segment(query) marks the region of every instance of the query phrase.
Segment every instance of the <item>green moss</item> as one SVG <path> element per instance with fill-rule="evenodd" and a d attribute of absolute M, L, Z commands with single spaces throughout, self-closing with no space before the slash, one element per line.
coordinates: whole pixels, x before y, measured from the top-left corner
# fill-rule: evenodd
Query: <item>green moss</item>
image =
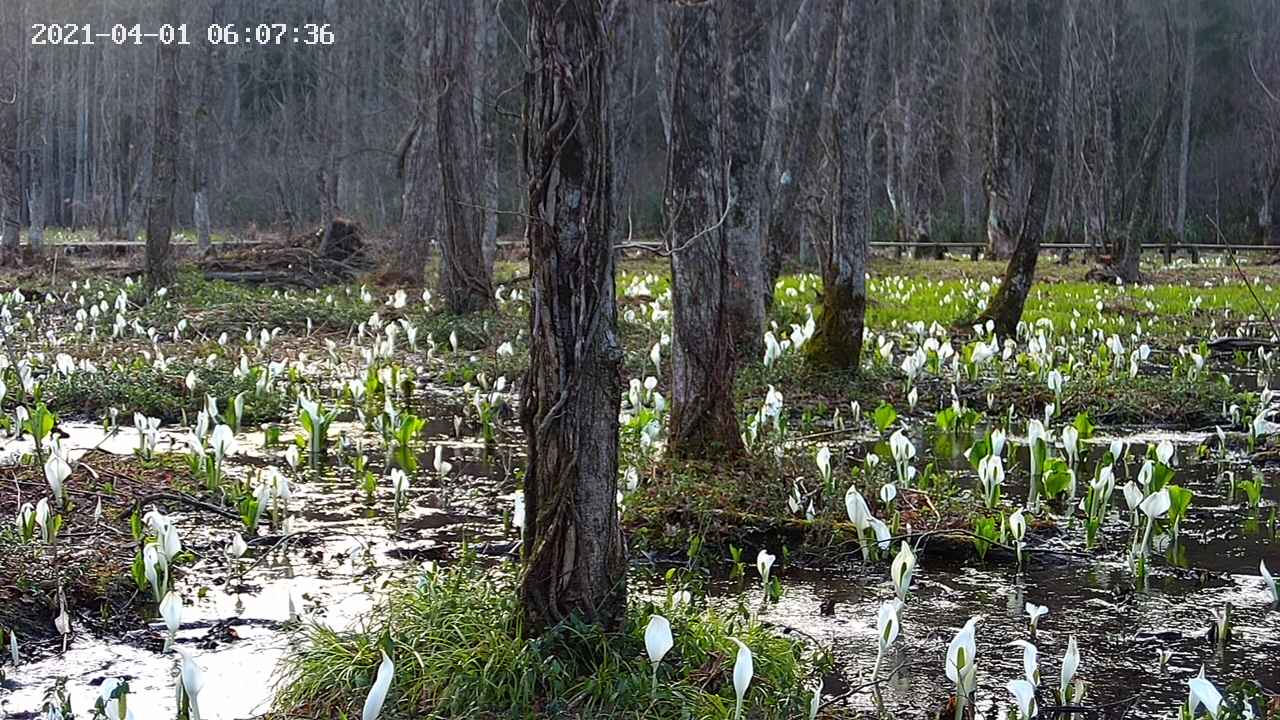
<path fill-rule="evenodd" d="M 396 665 L 394 682 L 382 717 L 621 718 L 729 718 L 734 710 L 732 671 L 737 649 L 730 637 L 742 639 L 754 653 L 755 676 L 747 695 L 743 717 L 791 719 L 805 715 L 810 695 L 809 685 L 830 661 L 739 613 L 723 614 L 693 606 L 632 601 L 622 632 L 608 635 L 595 627 L 568 622 L 538 639 L 521 638 L 513 581 L 464 563 L 426 576 L 417 586 L 398 586 L 359 631 L 341 632 L 315 625 L 303 630 L 303 640 L 284 661 L 276 714 L 289 717 L 355 717 L 368 692 L 385 646 L 389 647 Z M 662 661 L 655 690 L 643 636 L 650 616 L 656 612 L 670 619 L 675 645 Z"/>

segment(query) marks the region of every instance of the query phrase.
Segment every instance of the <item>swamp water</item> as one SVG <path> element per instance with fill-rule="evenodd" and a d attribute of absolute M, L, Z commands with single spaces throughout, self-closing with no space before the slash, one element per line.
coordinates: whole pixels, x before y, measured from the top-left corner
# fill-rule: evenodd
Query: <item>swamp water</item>
<path fill-rule="evenodd" d="M 1049 607 L 1035 640 L 1040 652 L 1041 688 L 1056 688 L 1061 658 L 1070 634 L 1077 636 L 1082 660 L 1078 674 L 1089 686 L 1086 705 L 1103 707 L 1111 717 L 1171 718 L 1186 695 L 1186 681 L 1203 667 L 1221 689 L 1232 679 L 1251 678 L 1273 692 L 1280 688 L 1280 611 L 1272 610 L 1257 569 L 1259 559 L 1280 570 L 1280 545 L 1266 526 L 1266 515 L 1279 501 L 1274 477 L 1268 480 L 1261 510 L 1246 509 L 1241 493 L 1231 493 L 1216 461 L 1196 462 L 1191 451 L 1204 435 L 1171 436 L 1179 444 L 1181 460 L 1175 481 L 1196 493 L 1176 555 L 1180 567 L 1157 560 L 1146 589 L 1138 589 L 1126 564 L 1127 511 L 1106 527 L 1106 549 L 1084 552 L 1080 526 L 1029 542 L 1026 570 L 1020 577 L 1008 563 L 984 565 L 931 558 L 927 542 L 921 547 L 911 597 L 902 612 L 902 633 L 883 663 L 881 674 L 894 673 L 879 689 L 884 705 L 895 717 L 925 717 L 939 710 L 952 690 L 942 669 L 946 645 L 965 620 L 978 616 L 978 713 L 986 718 L 1005 717 L 1010 705 L 1004 682 L 1021 676 L 1021 650 L 1010 642 L 1030 638 L 1024 608 L 1027 601 Z M 349 477 L 294 483 L 293 516 L 284 532 L 256 540 L 240 565 L 244 572 L 239 594 L 226 591 L 227 559 L 209 551 L 178 581 L 187 603 L 178 642 L 193 648 L 205 675 L 201 716 L 221 720 L 256 717 L 270 708 L 274 667 L 289 647 L 291 613 L 335 627 L 348 627 L 375 603 L 386 580 L 414 577 L 423 561 L 449 562 L 464 541 L 493 556 L 506 553 L 516 536 L 502 527 L 511 500 L 508 468 L 519 462 L 516 447 L 500 447 L 494 455 L 478 444 L 455 441 L 448 423 L 432 423 L 424 433 L 429 448 L 442 443 L 454 468 L 447 495 L 432 481 L 417 478 L 396 532 L 389 521 L 390 492 L 383 482 L 371 507 Z M 105 678 L 123 677 L 130 682 L 130 706 L 140 719 L 173 717 L 175 656 L 159 654 L 159 621 L 111 641 L 75 634 L 66 653 L 21 664 L 0 693 L 0 717 L 34 718 L 55 678 L 64 677 L 76 712 L 88 713 Z M 880 603 L 892 597 L 886 565 L 808 571 L 779 564 L 773 569 L 785 588 L 784 598 L 761 611 L 761 617 L 831 647 L 838 671 L 826 679 L 825 700 L 867 682 L 876 653 L 875 618 Z M 200 518 L 175 514 L 184 537 L 207 538 L 204 546 L 221 548 L 233 528 L 209 529 Z M 1234 637 L 1223 646 L 1207 637 L 1213 612 L 1228 602 L 1234 607 Z M 721 583 L 713 587 L 709 603 L 735 605 L 739 587 Z M 268 456 L 259 439 L 243 437 L 245 461 Z M 865 687 L 842 701 L 869 712 L 875 704 Z M 1006 497 L 1026 498 L 1017 473 L 1006 486 Z M 749 571 L 745 592 L 754 604 L 760 591 Z M 654 582 L 649 570 L 636 569 L 638 587 Z M 1156 661 L 1159 649 L 1173 653 L 1164 671 Z M 132 446 L 124 440 L 102 446 L 127 453 Z M 1165 435 L 1143 434 L 1130 439 L 1156 442 Z M 430 474 L 431 458 L 425 458 L 418 478 Z M 1095 460 L 1106 441 L 1094 441 Z M 94 447 L 101 437 L 76 445 Z M 1119 491 L 1112 503 L 1124 508 Z"/>

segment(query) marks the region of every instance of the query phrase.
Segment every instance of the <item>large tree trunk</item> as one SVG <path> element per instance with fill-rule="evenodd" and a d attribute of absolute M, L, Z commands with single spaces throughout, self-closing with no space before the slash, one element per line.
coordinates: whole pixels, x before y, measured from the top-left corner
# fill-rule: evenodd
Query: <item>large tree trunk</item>
<path fill-rule="evenodd" d="M 147 212 L 146 267 L 146 281 L 149 288 L 154 289 L 170 285 L 175 278 L 175 264 L 171 242 L 175 212 L 175 199 L 179 137 L 178 97 L 179 93 L 178 60 L 178 44 L 158 44 L 157 54 L 154 135 L 152 146 L 151 194 Z M 177 0 L 167 0 L 167 21 L 177 25 L 178 9 Z"/>
<path fill-rule="evenodd" d="M 440 291 L 450 312 L 462 314 L 489 308 L 493 304 L 492 259 L 485 251 L 485 210 L 477 201 L 483 200 L 474 109 L 471 94 L 477 90 L 470 68 L 475 49 L 477 9 L 472 3 L 448 1 L 441 4 L 444 21 L 437 24 L 436 41 L 440 49 L 436 87 L 438 93 L 436 123 L 444 213 L 444 231 L 441 237 Z"/>
<path fill-rule="evenodd" d="M 728 201 L 730 205 L 724 228 L 726 239 L 726 280 L 725 313 L 731 339 L 740 359 L 757 359 L 762 351 L 765 316 L 764 299 L 760 289 L 764 284 L 764 228 L 763 145 L 769 98 L 768 55 L 768 28 L 761 0 L 735 0 L 723 5 L 724 35 L 721 48 L 725 64 L 724 122 L 725 154 L 728 165 Z"/>
<path fill-rule="evenodd" d="M 533 285 L 530 314 L 530 363 L 522 394 L 521 419 L 527 441 L 528 463 L 524 481 L 525 504 L 524 555 L 519 589 L 526 633 L 537 634 L 573 615 L 613 630 L 619 627 L 625 611 L 627 565 L 616 503 L 622 354 L 616 333 L 615 276 L 611 243 L 612 201 L 607 83 L 608 71 L 607 34 L 598 0 L 528 0 L 531 72 L 526 78 L 525 152 L 528 187 L 530 272 Z"/>
<path fill-rule="evenodd" d="M 1046 220 L 1054 170 L 1057 127 L 1059 116 L 1062 44 L 1065 31 L 1067 3 L 1059 0 L 1034 0 L 1028 6 L 1028 29 L 1036 41 L 1036 55 L 1039 59 L 1039 86 L 1032 117 L 1034 125 L 1031 150 L 1032 174 L 1030 192 L 1013 255 L 1008 263 L 1002 283 L 983 318 L 994 320 L 996 333 L 1007 338 L 1016 337 L 1016 332 L 1034 276 Z"/>
<path fill-rule="evenodd" d="M 856 374 L 859 368 L 864 328 L 866 297 L 865 272 L 869 233 L 868 189 L 866 151 L 867 117 L 865 91 L 867 54 L 867 11 L 863 2 L 838 2 L 832 1 L 829 23 L 840 28 L 836 56 L 835 118 L 836 176 L 834 231 L 823 251 L 823 297 L 815 335 L 806 346 L 808 360 L 820 368 L 840 370 Z"/>
<path fill-rule="evenodd" d="M 822 125 L 823 106 L 827 99 L 827 83 L 832 55 L 836 44 L 836 22 L 821 23 L 813 56 L 804 58 L 805 73 L 791 82 L 803 86 L 785 128 L 779 128 L 777 141 L 786 145 L 768 218 L 766 276 L 764 286 L 765 302 L 771 306 L 773 299 L 773 290 L 780 275 L 786 253 L 799 248 L 805 214 L 798 205 L 803 191 L 816 176 L 823 146 L 818 128 Z M 828 12 L 814 8 L 812 12 L 826 17 Z"/>
<path fill-rule="evenodd" d="M 726 220 L 726 159 L 722 144 L 720 32 L 717 11 L 713 4 L 670 4 L 669 23 L 673 78 L 669 170 L 664 209 L 672 267 L 673 327 L 672 379 L 673 405 L 670 428 L 670 451 L 677 456 L 706 458 L 738 453 L 742 448 L 733 399 L 735 355 L 727 314 L 729 247 L 723 225 Z"/>
<path fill-rule="evenodd" d="M 412 83 L 416 111 L 411 127 L 400 143 L 395 160 L 397 173 L 402 182 L 401 202 L 401 216 L 397 237 L 389 258 L 389 265 L 411 282 L 417 283 L 423 280 L 432 242 L 438 235 L 439 216 L 437 212 L 439 183 L 436 136 L 435 88 L 431 70 L 435 47 L 434 27 L 437 20 L 433 3 L 414 3 L 406 8 L 405 21 L 409 36 L 422 39 L 411 47 L 405 60 L 406 71 Z"/>

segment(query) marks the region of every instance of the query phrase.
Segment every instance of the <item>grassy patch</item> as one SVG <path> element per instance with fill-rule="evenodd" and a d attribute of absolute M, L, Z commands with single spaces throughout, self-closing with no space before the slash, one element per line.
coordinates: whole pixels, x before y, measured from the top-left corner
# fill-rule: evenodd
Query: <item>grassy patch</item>
<path fill-rule="evenodd" d="M 419 585 L 394 588 L 388 601 L 374 612 L 363 631 L 341 632 L 315 625 L 304 630 L 305 642 L 284 661 L 276 711 L 287 717 L 355 717 L 363 703 L 379 663 L 384 639 L 388 639 L 397 669 L 383 717 L 578 718 L 727 718 L 733 715 L 735 699 L 731 674 L 737 650 L 730 637 L 740 638 L 754 653 L 755 676 L 746 697 L 743 717 L 780 719 L 805 716 L 811 694 L 809 685 L 829 661 L 740 614 L 722 614 L 690 606 L 632 601 L 621 634 L 605 634 L 595 627 L 567 624 L 536 640 L 521 638 L 513 583 L 467 563 L 428 574 Z M 675 645 L 662 661 L 655 690 L 643 636 L 650 616 L 657 612 L 670 619 Z"/>
<path fill-rule="evenodd" d="M 185 376 L 193 367 L 173 365 L 164 373 L 139 361 L 127 366 L 102 369 L 96 372 L 79 371 L 66 375 L 54 373 L 42 384 L 42 396 L 52 410 L 63 416 L 81 416 L 96 419 L 106 416 L 110 408 L 115 408 L 127 418 L 137 411 L 171 424 L 183 419 L 184 411 L 189 421 L 203 408 L 206 393 L 219 399 L 220 408 L 241 392 L 245 392 L 245 407 L 242 422 L 247 425 L 279 420 L 290 406 L 278 391 L 259 395 L 255 391 L 255 380 L 250 376 L 236 378 L 230 367 L 209 368 L 201 365 L 194 368 L 199 381 L 194 395 L 185 388 Z"/>

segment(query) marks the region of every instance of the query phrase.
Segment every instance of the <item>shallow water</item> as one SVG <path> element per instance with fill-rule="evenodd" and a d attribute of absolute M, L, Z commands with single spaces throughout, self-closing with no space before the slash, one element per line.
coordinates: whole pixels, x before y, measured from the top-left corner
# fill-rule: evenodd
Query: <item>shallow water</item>
<path fill-rule="evenodd" d="M 1009 642 L 1029 637 L 1023 607 L 1029 601 L 1050 607 L 1036 638 L 1041 654 L 1042 688 L 1056 687 L 1060 659 L 1070 634 L 1076 634 L 1083 659 L 1079 676 L 1089 683 L 1087 705 L 1107 704 L 1138 696 L 1127 717 L 1166 718 L 1186 695 L 1186 680 L 1205 666 L 1207 676 L 1222 687 L 1231 679 L 1250 677 L 1273 691 L 1280 687 L 1280 612 L 1269 610 L 1256 562 L 1280 569 L 1280 544 L 1265 529 L 1265 508 L 1255 521 L 1221 480 L 1218 461 L 1196 462 L 1191 451 L 1207 435 L 1146 433 L 1129 439 L 1145 443 L 1170 437 L 1181 444 L 1177 480 L 1196 494 L 1182 533 L 1178 567 L 1159 560 L 1145 590 L 1138 590 L 1123 558 L 1128 541 L 1127 519 L 1118 512 L 1107 528 L 1108 550 L 1084 555 L 1080 527 L 1030 544 L 1027 572 L 934 558 L 922 547 L 911 598 L 902 613 L 903 633 L 884 661 L 882 674 L 897 670 L 881 688 L 884 703 L 896 717 L 925 717 L 945 701 L 951 691 L 942 669 L 946 644 L 967 618 L 978 616 L 979 674 L 978 707 L 984 717 L 1002 716 L 1008 708 L 1004 683 L 1021 675 L 1021 650 Z M 347 628 L 376 602 L 387 579 L 413 577 L 421 561 L 449 562 L 465 542 L 493 555 L 509 550 L 516 536 L 502 526 L 513 484 L 506 469 L 519 463 L 519 448 L 504 447 L 487 454 L 483 445 L 454 439 L 451 420 L 427 428 L 427 450 L 398 529 L 391 526 L 391 490 L 382 483 L 372 504 L 346 475 L 295 483 L 291 517 L 284 531 L 258 538 L 241 564 L 245 580 L 238 593 L 227 590 L 227 560 L 210 551 L 178 582 L 188 604 L 178 641 L 194 650 L 207 679 L 200 703 L 206 718 L 250 718 L 269 710 L 274 667 L 289 645 L 290 597 L 304 620 Z M 781 560 L 774 571 L 784 581 L 785 597 L 762 613 L 763 618 L 798 630 L 832 647 L 839 672 L 826 680 L 828 698 L 867 680 L 876 654 L 874 620 L 880 603 L 892 597 L 886 566 L 853 566 L 819 571 L 787 568 Z M 20 666 L 0 697 L 0 714 L 22 719 L 38 710 L 53 677 L 66 676 L 76 711 L 88 711 L 103 680 L 118 676 L 130 680 L 131 705 L 143 718 L 173 715 L 175 659 L 159 653 L 163 630 L 158 623 L 114 643 L 76 634 L 67 653 Z M 1222 648 L 1206 638 L 1213 610 L 1228 602 L 1235 608 L 1235 637 Z M 210 530 L 205 520 L 178 515 L 180 531 L 199 545 L 220 548 L 231 530 Z M 454 468 L 447 483 L 438 483 L 430 469 L 435 444 L 443 444 Z M 245 460 L 268 461 L 277 454 L 245 435 Z M 713 602 L 731 604 L 740 587 L 721 582 L 713 587 Z M 860 692 L 848 700 L 855 708 L 873 709 L 872 695 Z M 1280 503 L 1274 477 L 1268 477 L 1264 506 Z M 1160 673 L 1155 659 L 1158 648 L 1174 652 L 1166 672 Z M 1027 491 L 1013 474 L 1005 495 L 1020 500 Z M 1095 461 L 1108 441 L 1101 437 L 1088 445 Z M 120 452 L 132 451 L 134 437 L 119 441 Z M 843 450 L 859 459 L 866 448 L 854 445 Z M 99 441 L 84 429 L 86 448 Z M 362 433 L 352 426 L 341 427 L 355 439 Z M 947 464 L 966 469 L 962 456 Z"/>

